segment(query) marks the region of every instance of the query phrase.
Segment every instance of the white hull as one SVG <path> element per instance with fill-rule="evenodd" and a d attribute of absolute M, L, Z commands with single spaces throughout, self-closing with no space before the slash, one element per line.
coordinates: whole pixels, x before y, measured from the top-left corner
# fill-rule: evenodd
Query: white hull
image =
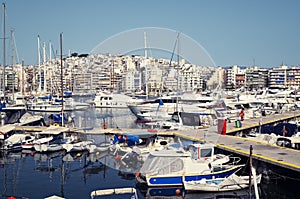
<path fill-rule="evenodd" d="M 35 144 L 42 145 L 40 144 L 44 144 L 50 142 L 53 138 L 51 135 L 50 137 L 46 137 L 38 139 L 32 140 L 33 141 L 29 143 L 25 143 L 21 145 L 22 149 L 33 149 Z"/>
<path fill-rule="evenodd" d="M 61 144 L 49 144 L 51 145 L 47 144 L 36 144 L 35 143 L 34 148 L 37 152 L 52 152 L 56 151 L 63 150 L 63 148 Z"/>
<path fill-rule="evenodd" d="M 41 112 L 61 112 L 62 110 L 62 106 L 60 105 L 28 105 L 27 108 L 28 111 Z M 65 106 L 63 110 L 66 111 L 72 111 L 85 109 L 90 106 Z"/>
<path fill-rule="evenodd" d="M 62 148 L 66 150 L 67 152 L 71 152 L 80 151 L 88 150 L 88 146 L 92 144 L 94 142 L 90 141 L 80 141 L 82 142 L 74 143 L 70 143 L 62 144 Z"/>
<path fill-rule="evenodd" d="M 92 102 L 96 108 L 127 108 L 129 103 L 135 102 L 136 100 L 128 96 L 123 94 L 120 94 L 108 93 L 101 92 L 96 95 L 94 100 Z M 141 102 L 141 100 L 137 100 L 140 102 Z"/>
<path fill-rule="evenodd" d="M 231 191 L 243 189 L 249 187 L 249 176 L 237 176 L 236 174 L 232 174 L 232 175 L 226 178 L 222 178 L 210 179 L 208 180 L 204 179 L 197 181 L 188 181 L 190 182 L 183 181 L 184 186 L 185 190 L 190 191 L 214 192 L 229 191 Z M 258 185 L 259 184 L 261 180 L 261 175 L 260 175 L 256 177 L 256 181 Z M 253 183 L 253 176 L 252 178 L 252 185 Z"/>

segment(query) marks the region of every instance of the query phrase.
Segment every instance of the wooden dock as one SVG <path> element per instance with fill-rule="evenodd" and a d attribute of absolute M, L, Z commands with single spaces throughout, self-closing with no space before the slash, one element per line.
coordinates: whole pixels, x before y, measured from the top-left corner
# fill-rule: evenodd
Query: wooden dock
<path fill-rule="evenodd" d="M 300 151 L 283 147 L 276 146 L 260 142 L 255 141 L 248 138 L 236 137 L 238 136 L 223 135 L 212 133 L 210 134 L 204 131 L 199 130 L 195 131 L 174 132 L 175 135 L 188 139 L 193 140 L 204 141 L 204 138 L 208 142 L 214 143 L 218 148 L 237 154 L 245 156 L 249 156 L 250 151 L 249 150 L 251 144 L 253 148 L 253 158 L 271 164 L 289 169 L 300 172 Z"/>
<path fill-rule="evenodd" d="M 251 144 L 253 148 L 253 158 L 277 166 L 295 171 L 300 173 L 300 151 L 296 150 L 272 145 L 262 142 L 255 141 L 250 139 L 231 135 L 238 135 L 244 131 L 249 131 L 254 128 L 258 128 L 260 122 L 262 125 L 271 124 L 291 120 L 300 116 L 300 111 L 294 111 L 281 114 L 270 115 L 259 118 L 247 119 L 242 122 L 242 128 L 235 128 L 235 122 L 227 123 L 227 135 L 221 135 L 217 133 L 217 127 L 213 127 L 206 129 L 194 129 L 182 131 L 175 131 L 159 130 L 156 132 L 160 135 L 174 135 L 191 140 L 205 141 L 213 143 L 220 149 L 245 156 L 249 156 L 249 149 Z M 136 132 L 149 131 L 146 129 L 106 129 L 96 128 L 92 130 L 84 130 L 75 128 L 69 130 L 78 132 L 96 134 L 127 132 Z M 27 127 L 21 126 L 16 128 L 16 130 L 33 131 L 41 131 L 45 129 L 45 127 Z"/>
<path fill-rule="evenodd" d="M 300 116 L 300 112 L 298 109 L 297 111 L 285 112 L 281 114 L 277 114 L 269 115 L 262 117 L 253 118 L 242 121 L 242 127 L 240 128 L 236 128 L 235 126 L 235 122 L 227 122 L 226 130 L 227 129 L 226 133 L 232 135 L 236 134 L 243 131 L 247 131 L 252 129 L 254 128 L 258 128 L 260 124 L 263 125 L 270 125 L 275 124 L 281 122 L 292 120 L 295 118 L 299 118 Z"/>
<path fill-rule="evenodd" d="M 253 158 L 264 162 L 295 171 L 300 172 L 300 150 L 296 150 L 284 147 L 277 146 L 269 144 L 265 142 L 256 141 L 250 138 L 245 138 L 231 135 L 240 135 L 241 132 L 245 131 L 249 131 L 254 128 L 258 128 L 260 124 L 263 125 L 275 124 L 281 122 L 285 122 L 300 117 L 300 111 L 296 111 L 292 112 L 288 112 L 281 114 L 270 115 L 263 117 L 244 120 L 241 128 L 236 128 L 234 122 L 226 124 L 227 134 L 223 135 L 217 134 L 217 128 L 213 129 L 201 129 L 188 131 L 174 132 L 175 135 L 191 140 L 206 141 L 214 143 L 219 148 L 231 152 L 245 156 L 249 156 L 250 150 L 250 144 L 253 148 Z"/>

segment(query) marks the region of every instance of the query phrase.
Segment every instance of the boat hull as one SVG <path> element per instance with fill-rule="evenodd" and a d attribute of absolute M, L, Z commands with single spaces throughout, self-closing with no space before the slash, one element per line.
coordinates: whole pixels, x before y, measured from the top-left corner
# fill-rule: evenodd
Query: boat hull
<path fill-rule="evenodd" d="M 208 173 L 204 174 L 200 174 L 200 172 L 197 174 L 183 174 L 185 173 L 180 174 L 180 173 L 172 175 L 164 176 L 145 176 L 146 178 L 147 185 L 151 187 L 152 186 L 183 186 L 183 181 L 187 182 L 200 180 L 204 179 L 225 178 L 229 176 L 238 171 L 241 167 L 241 165 L 238 165 L 221 171 Z"/>
<path fill-rule="evenodd" d="M 212 192 L 231 191 L 244 189 L 248 187 L 249 187 L 249 176 L 238 176 L 234 174 L 233 173 L 230 177 L 224 178 L 220 178 L 212 179 L 208 180 L 206 179 L 195 181 L 185 182 L 184 180 L 184 186 L 185 190 L 190 191 Z M 260 184 L 261 178 L 261 174 L 258 176 L 256 176 L 256 180 L 257 184 Z M 253 176 L 251 181 L 252 183 L 253 181 Z"/>

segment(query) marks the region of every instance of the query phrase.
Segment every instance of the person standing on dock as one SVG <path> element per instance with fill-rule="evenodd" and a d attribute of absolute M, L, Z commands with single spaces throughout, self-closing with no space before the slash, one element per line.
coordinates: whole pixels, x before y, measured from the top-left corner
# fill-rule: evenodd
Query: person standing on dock
<path fill-rule="evenodd" d="M 242 121 L 244 120 L 244 108 L 242 108 L 239 114 L 241 122 Z"/>

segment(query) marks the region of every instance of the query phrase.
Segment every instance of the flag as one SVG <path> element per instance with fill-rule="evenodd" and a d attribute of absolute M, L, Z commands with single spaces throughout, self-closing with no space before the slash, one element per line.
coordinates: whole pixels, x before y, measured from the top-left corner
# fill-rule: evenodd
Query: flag
<path fill-rule="evenodd" d="M 164 105 L 162 99 L 160 99 L 159 102 L 157 109 L 156 113 L 157 111 L 158 113 L 158 111 L 161 105 L 162 107 Z"/>

